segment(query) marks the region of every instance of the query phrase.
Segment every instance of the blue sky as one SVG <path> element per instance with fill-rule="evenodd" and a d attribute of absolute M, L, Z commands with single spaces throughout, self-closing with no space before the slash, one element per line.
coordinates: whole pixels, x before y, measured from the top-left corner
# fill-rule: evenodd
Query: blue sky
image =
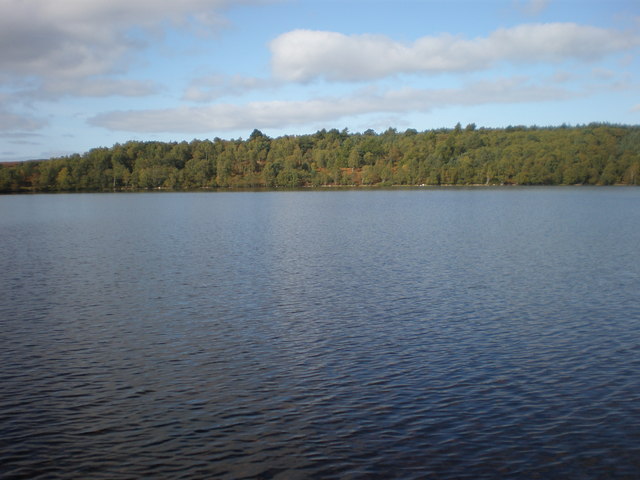
<path fill-rule="evenodd" d="M 0 0 L 0 162 L 66 155 L 129 140 L 189 141 L 195 138 L 247 138 L 255 127 L 270 136 L 312 133 L 323 128 L 356 131 L 416 128 L 422 130 L 472 123 L 482 126 L 586 124 L 592 122 L 640 124 L 640 4 L 635 0 L 451 0 L 447 1 L 363 0 Z"/>

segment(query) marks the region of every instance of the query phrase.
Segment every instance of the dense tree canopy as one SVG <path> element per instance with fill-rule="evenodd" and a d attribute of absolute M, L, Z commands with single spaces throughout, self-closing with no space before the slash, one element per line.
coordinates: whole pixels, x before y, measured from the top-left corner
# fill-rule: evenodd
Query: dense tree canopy
<path fill-rule="evenodd" d="M 198 140 L 176 143 L 131 141 L 108 148 L 95 148 L 86 153 L 45 160 L 0 165 L 0 192 L 39 191 L 92 191 L 162 189 L 183 190 L 221 188 L 377 185 L 485 185 L 508 184 L 534 185 L 613 184 L 640 184 L 640 126 L 625 126 L 598 124 L 574 127 L 566 126 L 547 128 L 517 126 L 498 129 L 477 128 L 474 123 L 463 127 L 459 123 L 455 128 L 419 132 L 413 129 L 400 132 L 392 128 L 378 134 L 372 130 L 353 134 L 345 130 L 321 130 L 311 135 L 271 138 L 255 129 L 247 140 Z"/>

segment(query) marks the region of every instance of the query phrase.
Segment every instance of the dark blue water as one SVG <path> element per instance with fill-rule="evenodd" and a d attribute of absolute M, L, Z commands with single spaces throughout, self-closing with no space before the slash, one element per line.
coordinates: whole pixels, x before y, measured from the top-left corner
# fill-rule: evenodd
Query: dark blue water
<path fill-rule="evenodd" d="M 640 478 L 640 189 L 626 188 L 483 189 L 245 193 L 0 196 L 0 475 L 3 479 L 258 478 L 432 478 L 445 479 L 516 478 L 567 479 Z"/>

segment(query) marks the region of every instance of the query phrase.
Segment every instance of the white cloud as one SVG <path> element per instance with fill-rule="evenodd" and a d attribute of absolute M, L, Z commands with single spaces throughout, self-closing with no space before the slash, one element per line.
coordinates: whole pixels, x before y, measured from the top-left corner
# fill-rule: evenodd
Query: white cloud
<path fill-rule="evenodd" d="M 505 103 L 534 102 L 566 99 L 577 95 L 569 91 L 553 87 L 535 85 L 523 77 L 492 82 L 482 82 L 455 89 L 420 89 L 410 88 L 381 92 L 372 88 L 364 89 L 344 98 L 327 97 L 298 101 L 269 101 L 248 103 L 244 105 L 222 104 L 199 107 L 183 107 L 168 109 L 132 111 L 118 111 L 98 115 L 89 120 L 90 124 L 108 129 L 141 133 L 209 133 L 213 131 L 228 131 L 258 128 L 278 128 L 314 124 L 318 122 L 328 122 L 335 123 L 338 119 L 366 114 L 394 114 L 412 112 L 428 112 L 441 107 Z"/>
<path fill-rule="evenodd" d="M 150 95 L 159 91 L 160 87 L 153 82 L 149 81 L 142 81 L 104 77 L 86 77 L 84 78 L 75 78 L 53 79 L 45 81 L 39 90 L 31 93 L 34 96 L 38 96 L 42 98 L 57 97 L 61 95 L 70 94 L 80 97 L 102 97 L 115 96 L 136 97 Z M 29 95 L 30 91 L 25 93 Z"/>
<path fill-rule="evenodd" d="M 183 95 L 183 100 L 198 102 L 209 102 L 225 96 L 239 96 L 260 89 L 268 89 L 277 87 L 281 83 L 272 79 L 268 79 L 238 75 L 230 75 L 216 74 L 193 80 Z"/>
<path fill-rule="evenodd" d="M 3 77 L 12 76 L 15 82 L 32 76 L 51 79 L 79 79 L 95 76 L 123 73 L 127 68 L 128 54 L 144 47 L 140 32 L 160 34 L 165 26 L 189 27 L 196 25 L 214 29 L 219 27 L 221 9 L 235 3 L 257 3 L 261 1 L 203 0 L 55 0 L 0 0 L 0 60 L 0 72 Z M 103 95 L 104 85 L 95 88 L 99 96 Z M 85 86 L 84 91 L 88 94 L 90 89 Z"/>
<path fill-rule="evenodd" d="M 551 78 L 552 81 L 558 83 L 565 83 L 576 79 L 576 75 L 573 73 L 563 70 L 555 72 Z"/>
<path fill-rule="evenodd" d="M 42 137 L 42 134 L 34 132 L 0 132 L 0 138 L 4 138 L 16 140 L 22 140 L 40 138 Z"/>
<path fill-rule="evenodd" d="M 595 78 L 603 80 L 610 80 L 617 76 L 617 73 L 609 69 L 599 67 L 597 68 L 592 69 L 592 74 Z"/>
<path fill-rule="evenodd" d="M 31 131 L 39 129 L 45 126 L 46 122 L 40 119 L 31 116 L 12 112 L 0 107 L 0 131 L 18 132 L 21 131 Z"/>
<path fill-rule="evenodd" d="M 550 2 L 549 0 L 520 0 L 520 7 L 526 14 L 531 15 L 537 15 L 544 11 L 547 7 Z"/>
<path fill-rule="evenodd" d="M 549 23 L 545 24 L 528 24 L 496 30 L 488 36 L 471 40 L 447 34 L 438 36 L 425 36 L 410 44 L 402 44 L 382 35 L 347 35 L 335 32 L 306 30 L 296 30 L 280 35 L 271 42 L 272 68 L 275 76 L 288 81 L 304 82 L 319 78 L 335 81 L 359 81 L 379 78 L 400 73 L 434 73 L 475 71 L 489 68 L 499 62 L 524 63 L 547 62 L 560 62 L 568 60 L 591 61 L 612 53 L 627 50 L 640 44 L 639 35 L 589 26 L 583 26 L 572 23 Z"/>

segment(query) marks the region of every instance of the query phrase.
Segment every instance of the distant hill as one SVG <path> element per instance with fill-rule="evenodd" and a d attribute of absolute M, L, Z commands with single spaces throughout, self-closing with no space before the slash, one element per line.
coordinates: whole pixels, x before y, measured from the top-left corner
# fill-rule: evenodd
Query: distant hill
<path fill-rule="evenodd" d="M 606 185 L 617 184 L 638 185 L 640 181 L 640 126 L 592 124 L 582 126 L 536 127 L 514 126 L 498 129 L 458 125 L 454 128 L 422 131 L 411 129 L 400 132 L 392 128 L 380 133 L 370 130 L 360 133 L 351 133 L 346 130 L 320 130 L 313 134 L 271 138 L 255 129 L 248 139 L 220 139 L 177 142 L 131 141 L 64 157 L 26 162 L 11 162 L 0 165 L 0 192 L 43 191 L 95 191 L 156 189 L 181 190 L 224 188 L 283 188 L 337 186 L 450 185 Z"/>

